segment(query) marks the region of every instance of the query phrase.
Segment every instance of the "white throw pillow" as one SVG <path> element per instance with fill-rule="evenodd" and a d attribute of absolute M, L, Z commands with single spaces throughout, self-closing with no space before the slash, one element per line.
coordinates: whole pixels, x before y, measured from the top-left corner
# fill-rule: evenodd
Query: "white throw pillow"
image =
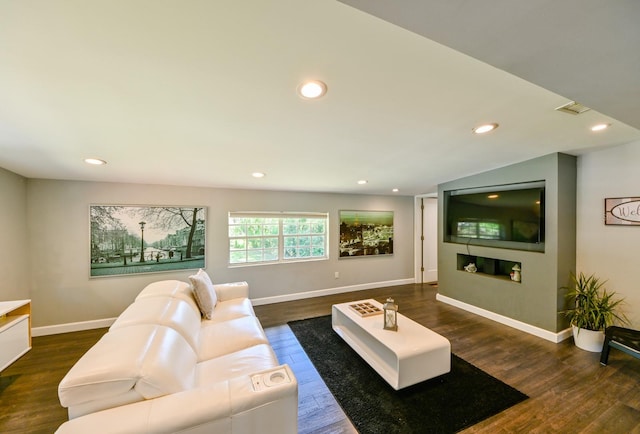
<path fill-rule="evenodd" d="M 207 319 L 212 319 L 214 309 L 217 303 L 217 296 L 210 278 L 204 270 L 200 269 L 197 274 L 189 276 L 193 291 L 193 294 L 197 304 L 203 316 Z"/>

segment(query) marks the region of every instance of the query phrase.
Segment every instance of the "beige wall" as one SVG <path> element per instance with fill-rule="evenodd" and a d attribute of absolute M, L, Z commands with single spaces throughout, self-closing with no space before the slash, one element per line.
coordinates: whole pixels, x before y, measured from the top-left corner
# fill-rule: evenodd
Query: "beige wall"
<path fill-rule="evenodd" d="M 640 161 L 640 142 L 625 145 L 590 153 L 578 159 L 577 235 L 577 271 L 589 274 L 594 273 L 600 277 L 608 280 L 606 287 L 619 293 L 626 301 L 625 309 L 634 329 L 640 329 L 640 285 L 638 280 L 640 241 L 640 226 L 604 226 L 604 199 L 618 197 L 640 197 L 640 171 L 637 166 Z"/>
<path fill-rule="evenodd" d="M 89 204 L 167 205 L 205 205 L 208 209 L 207 242 L 207 269 L 215 282 L 246 280 L 250 285 L 250 298 L 258 299 L 379 282 L 413 279 L 413 197 L 376 196 L 236 190 L 205 188 L 28 179 L 27 184 L 29 243 L 28 259 L 31 264 L 31 297 L 33 301 L 33 323 L 35 327 L 112 318 L 120 314 L 146 284 L 159 279 L 186 279 L 191 272 L 185 271 L 118 277 L 89 278 Z M 227 215 L 228 211 L 317 211 L 330 213 L 330 257 L 328 261 L 228 268 Z M 338 260 L 338 213 L 339 209 L 391 210 L 395 212 L 395 251 L 394 256 Z M 340 275 L 338 280 L 333 276 L 337 270 Z"/>
<path fill-rule="evenodd" d="M 154 280 L 168 278 L 185 279 L 190 272 L 183 272 L 97 279 L 89 279 L 88 262 L 88 207 L 90 203 L 206 205 L 209 213 L 207 269 L 216 281 L 249 280 L 252 298 L 262 298 L 373 282 L 412 278 L 413 248 L 412 198 L 252 191 L 142 185 L 30 180 L 0 168 L 0 296 L 1 300 L 32 298 L 34 305 L 34 326 L 42 326 L 113 317 L 121 312 L 143 286 Z M 337 242 L 337 210 L 342 209 L 391 209 L 396 211 L 396 254 L 390 258 L 338 260 L 333 250 L 331 260 L 322 262 L 229 269 L 226 265 L 225 232 L 226 213 L 230 210 L 264 210 L 305 210 L 330 212 L 332 238 L 331 245 L 335 247 Z M 577 237 L 577 270 L 597 274 L 609 281 L 607 286 L 625 297 L 627 312 L 635 328 L 640 329 L 640 292 L 637 282 L 637 249 L 640 244 L 640 227 L 604 226 L 603 221 L 604 197 L 640 196 L 640 172 L 636 169 L 640 156 L 640 142 L 590 153 L 578 158 Z M 334 279 L 334 271 L 340 271 L 340 279 Z"/>
<path fill-rule="evenodd" d="M 7 300 L 26 299 L 30 298 L 30 281 L 28 271 L 29 267 L 27 255 L 28 232 L 27 227 L 27 180 L 16 174 L 0 168 L 0 300 Z"/>

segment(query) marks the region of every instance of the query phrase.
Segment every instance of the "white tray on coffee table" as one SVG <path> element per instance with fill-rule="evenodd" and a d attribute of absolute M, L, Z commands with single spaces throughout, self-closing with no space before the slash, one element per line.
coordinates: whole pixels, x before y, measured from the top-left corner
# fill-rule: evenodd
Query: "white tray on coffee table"
<path fill-rule="evenodd" d="M 386 381 L 395 389 L 398 390 L 449 372 L 451 365 L 451 346 L 447 339 L 399 313 L 397 317 L 398 331 L 383 330 L 383 315 L 361 315 L 350 305 L 368 303 L 382 310 L 382 304 L 372 299 L 368 299 L 332 305 L 332 326 L 334 331 L 347 343 Z"/>

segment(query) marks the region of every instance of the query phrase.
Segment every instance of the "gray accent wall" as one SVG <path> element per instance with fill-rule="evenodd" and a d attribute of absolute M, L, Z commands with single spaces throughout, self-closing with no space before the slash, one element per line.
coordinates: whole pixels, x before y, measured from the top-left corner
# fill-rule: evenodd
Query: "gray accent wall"
<path fill-rule="evenodd" d="M 560 288 L 568 284 L 570 272 L 575 270 L 576 256 L 576 158 L 565 154 L 555 153 L 531 160 L 460 179 L 439 185 L 438 238 L 438 260 L 439 294 L 554 333 L 565 329 L 568 325 L 565 317 L 559 312 L 565 309 L 564 291 Z M 545 253 L 538 252 L 469 245 L 443 242 L 444 210 L 443 201 L 444 191 L 466 188 L 480 187 L 545 180 L 546 195 L 545 226 Z M 476 274 L 458 270 L 457 254 L 467 254 L 522 263 L 522 279 L 521 283 L 482 274 Z"/>

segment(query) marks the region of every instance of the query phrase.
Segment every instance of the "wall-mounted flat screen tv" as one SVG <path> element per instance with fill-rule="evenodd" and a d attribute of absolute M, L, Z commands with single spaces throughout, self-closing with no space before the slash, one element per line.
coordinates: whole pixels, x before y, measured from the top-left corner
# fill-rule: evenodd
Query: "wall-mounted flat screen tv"
<path fill-rule="evenodd" d="M 444 242 L 478 245 L 502 248 L 544 252 L 545 228 L 545 181 L 533 182 L 444 191 Z"/>

